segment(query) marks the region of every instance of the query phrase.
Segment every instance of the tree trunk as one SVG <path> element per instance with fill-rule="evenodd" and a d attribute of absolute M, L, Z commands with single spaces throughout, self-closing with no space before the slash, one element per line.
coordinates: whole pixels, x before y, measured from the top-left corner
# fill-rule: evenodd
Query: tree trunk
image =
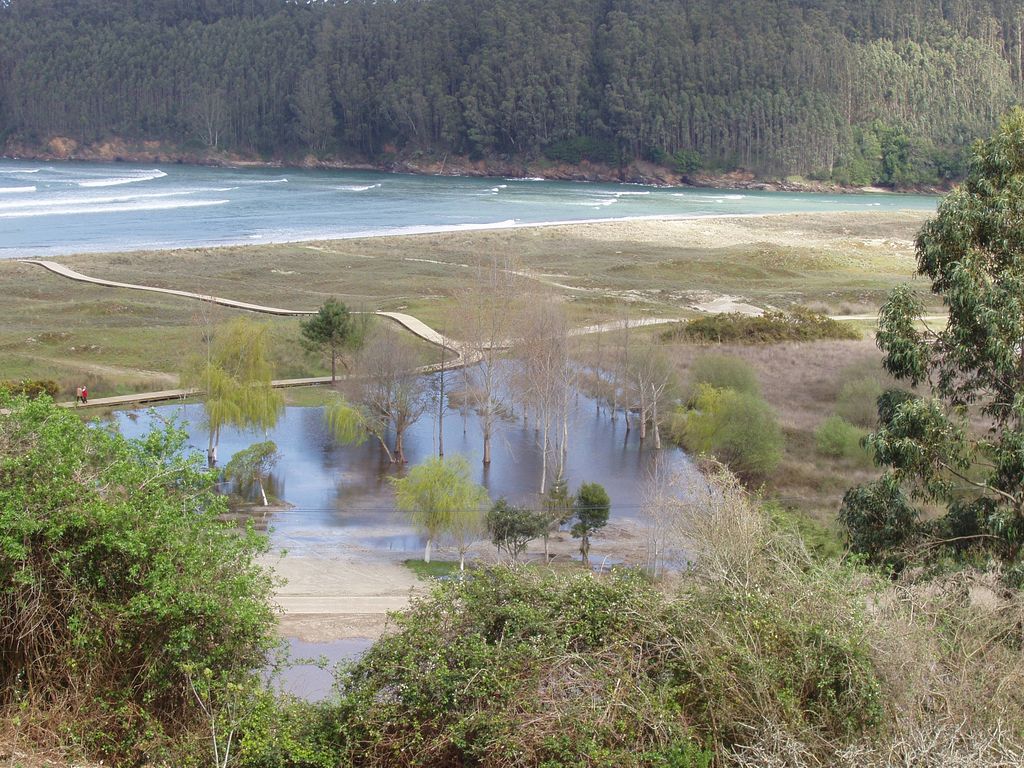
<path fill-rule="evenodd" d="M 654 447 L 657 451 L 661 449 L 661 441 L 660 430 L 658 421 L 657 398 L 654 398 L 652 405 L 652 425 L 654 436 Z"/>
<path fill-rule="evenodd" d="M 337 356 L 336 352 L 332 348 L 331 365 L 331 377 L 332 383 L 336 382 L 336 368 Z"/>
<path fill-rule="evenodd" d="M 546 419 L 545 421 L 542 443 L 542 470 L 540 484 L 540 493 L 543 497 L 546 491 L 547 468 L 548 454 L 548 450 L 549 436 L 548 438 L 549 426 Z"/>
<path fill-rule="evenodd" d="M 404 452 L 404 430 L 396 430 L 394 457 L 394 462 L 405 464 L 406 460 Z"/>
<path fill-rule="evenodd" d="M 582 556 L 582 563 L 585 568 L 589 569 L 590 565 L 589 560 L 589 552 L 590 546 L 588 534 L 584 533 L 581 539 L 580 551 Z"/>
<path fill-rule="evenodd" d="M 490 428 L 488 427 L 484 429 L 483 440 L 483 462 L 484 466 L 488 466 L 491 462 L 491 437 Z"/>
<path fill-rule="evenodd" d="M 431 562 L 432 539 L 428 537 L 425 547 L 424 556 L 424 562 L 428 564 Z"/>
<path fill-rule="evenodd" d="M 465 568 L 465 551 L 460 551 L 460 561 L 459 568 L 460 572 L 464 572 Z"/>
<path fill-rule="evenodd" d="M 265 507 L 269 506 L 268 500 L 265 491 L 263 483 L 261 477 L 257 477 L 257 481 L 262 500 L 262 505 Z"/>

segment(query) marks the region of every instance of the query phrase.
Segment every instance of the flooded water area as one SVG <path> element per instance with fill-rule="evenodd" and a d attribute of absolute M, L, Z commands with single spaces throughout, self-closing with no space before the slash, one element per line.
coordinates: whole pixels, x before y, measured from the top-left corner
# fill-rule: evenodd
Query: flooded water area
<path fill-rule="evenodd" d="M 392 464 L 376 441 L 357 446 L 339 444 L 326 424 L 324 407 L 294 407 L 284 410 L 275 428 L 266 434 L 223 429 L 219 446 L 219 465 L 224 466 L 236 452 L 268 438 L 276 443 L 280 457 L 267 484 L 268 493 L 283 503 L 272 505 L 264 520 L 257 507 L 254 520 L 267 526 L 274 554 L 270 564 L 285 581 L 275 598 L 283 611 L 280 628 L 293 662 L 278 669 L 267 668 L 268 681 L 282 691 L 316 701 L 331 696 L 336 663 L 357 659 L 384 629 L 387 612 L 405 608 L 412 593 L 425 587 L 401 561 L 422 556 L 424 540 L 395 505 L 391 479 L 438 452 L 438 415 L 435 407 L 406 432 L 407 466 Z M 681 474 L 698 471 L 680 449 L 668 446 L 656 451 L 650 438 L 642 444 L 635 428 L 627 435 L 622 415 L 615 421 L 591 399 L 580 394 L 570 414 L 566 474 L 571 492 L 584 482 L 601 482 L 611 497 L 610 521 L 604 537 L 596 536 L 591 556 L 594 568 L 643 561 L 644 541 L 628 532 L 639 530 L 644 487 L 657 467 Z M 482 467 L 482 439 L 476 413 L 448 407 L 443 418 L 445 457 L 461 454 L 468 459 L 474 479 L 486 487 L 493 501 L 503 496 L 520 505 L 537 507 L 542 455 L 537 432 L 520 417 L 502 420 L 493 439 L 491 467 Z M 208 436 L 202 403 L 118 411 L 112 417 L 125 436 L 136 437 L 171 421 L 187 432 L 189 445 L 205 458 Z M 552 538 L 564 558 L 578 559 L 577 542 L 565 533 Z M 469 558 L 496 559 L 494 547 L 485 539 L 474 546 Z M 442 544 L 435 557 L 452 560 L 455 555 Z M 325 665 L 311 661 L 325 656 Z"/>
<path fill-rule="evenodd" d="M 363 552 L 416 555 L 425 542 L 395 507 L 390 480 L 437 452 L 438 418 L 424 416 L 406 432 L 407 466 L 391 464 L 375 440 L 356 447 L 340 444 L 330 433 L 322 407 L 286 407 L 276 427 L 266 435 L 224 429 L 219 444 L 220 465 L 225 465 L 234 453 L 266 438 L 275 442 L 281 457 L 268 483 L 268 491 L 290 507 L 268 515 L 272 542 L 295 555 L 318 552 L 324 547 L 348 546 Z M 668 446 L 655 452 L 651 439 L 642 444 L 635 428 L 627 435 L 622 416 L 614 421 L 588 397 L 580 395 L 572 409 L 565 474 L 572 492 L 583 482 L 601 482 L 611 497 L 611 522 L 636 519 L 640 514 L 643 487 L 659 462 L 676 471 L 691 471 L 692 463 L 680 449 Z M 475 480 L 486 487 L 493 500 L 503 496 L 515 503 L 534 507 L 538 502 L 542 455 L 536 430 L 521 419 L 505 419 L 493 439 L 493 456 L 490 468 L 482 466 L 482 440 L 476 413 L 447 409 L 443 418 L 445 456 L 462 455 L 468 458 Z M 204 454 L 208 439 L 202 404 L 186 404 L 116 412 L 114 418 L 125 436 L 135 437 L 162 423 L 172 420 L 189 433 L 189 444 Z"/>

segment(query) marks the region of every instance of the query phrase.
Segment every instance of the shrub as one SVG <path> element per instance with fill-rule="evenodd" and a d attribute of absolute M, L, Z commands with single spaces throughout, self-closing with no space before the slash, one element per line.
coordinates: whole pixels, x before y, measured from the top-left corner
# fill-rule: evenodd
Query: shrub
<path fill-rule="evenodd" d="M 195 725 L 197 715 L 186 669 L 209 670 L 215 679 L 236 670 L 242 675 L 261 666 L 272 639 L 274 616 L 269 600 L 271 580 L 253 559 L 265 549 L 265 540 L 251 532 L 237 532 L 216 520 L 225 503 L 213 491 L 213 479 L 194 455 L 182 453 L 186 434 L 169 428 L 132 441 L 110 430 L 85 424 L 71 411 L 55 406 L 49 399 L 0 398 L 8 413 L 0 416 L 0 714 L 17 710 L 24 733 L 38 733 L 49 742 L 57 728 L 88 751 L 128 762 L 154 758 L 175 737 Z"/>
<path fill-rule="evenodd" d="M 503 550 L 515 562 L 530 542 L 544 535 L 550 526 L 550 518 L 544 513 L 513 505 L 503 497 L 493 504 L 486 517 L 486 523 L 492 542 L 499 552 Z"/>
<path fill-rule="evenodd" d="M 816 443 L 819 451 L 829 457 L 866 460 L 870 457 L 862 443 L 865 432 L 837 414 L 826 419 L 815 432 Z"/>
<path fill-rule="evenodd" d="M 59 386 L 55 381 L 49 380 L 8 380 L 0 382 L 0 392 L 6 392 L 11 395 L 24 395 L 32 400 L 44 395 L 55 400 L 59 393 Z"/>
<path fill-rule="evenodd" d="M 842 386 L 836 403 L 836 413 L 850 423 L 865 428 L 870 428 L 876 426 L 878 415 L 877 399 L 882 395 L 882 386 L 877 377 L 863 376 L 845 382 Z"/>
<path fill-rule="evenodd" d="M 860 332 L 852 325 L 835 320 L 806 308 L 796 308 L 790 312 L 768 311 L 759 317 L 733 313 L 715 314 L 680 323 L 662 333 L 663 340 L 681 339 L 701 343 L 775 343 L 791 341 L 838 340 L 857 340 L 861 338 Z"/>
<path fill-rule="evenodd" d="M 682 426 L 682 432 L 675 435 L 689 452 L 711 454 L 724 463 L 734 472 L 747 482 L 761 481 L 777 468 L 782 456 L 784 437 L 776 414 L 768 404 L 756 395 L 702 385 L 694 402 L 694 409 L 686 413 L 682 423 L 673 423 L 675 430 Z"/>
<path fill-rule="evenodd" d="M 918 511 L 913 508 L 891 477 L 884 477 L 877 481 L 849 489 L 844 496 L 839 515 L 839 521 L 847 531 L 850 548 L 853 552 L 866 555 L 869 562 L 900 568 L 905 564 L 905 549 L 918 533 Z"/>
<path fill-rule="evenodd" d="M 336 722 L 340 722 L 345 756 L 355 765 L 598 766 L 602 768 L 672 766 L 698 768 L 766 722 L 815 739 L 851 742 L 880 724 L 883 714 L 881 682 L 873 666 L 863 620 L 866 602 L 842 568 L 821 569 L 805 563 L 801 567 L 762 571 L 753 579 L 691 580 L 673 600 L 632 573 L 618 572 L 606 579 L 538 570 L 501 568 L 477 574 L 474 580 L 441 584 L 397 620 L 397 631 L 381 640 L 339 678 L 342 697 Z"/>
<path fill-rule="evenodd" d="M 756 371 L 749 363 L 742 359 L 734 356 L 711 354 L 698 356 L 693 362 L 689 370 L 690 398 L 698 393 L 701 385 L 706 385 L 719 389 L 729 389 L 758 397 L 761 391 Z"/>

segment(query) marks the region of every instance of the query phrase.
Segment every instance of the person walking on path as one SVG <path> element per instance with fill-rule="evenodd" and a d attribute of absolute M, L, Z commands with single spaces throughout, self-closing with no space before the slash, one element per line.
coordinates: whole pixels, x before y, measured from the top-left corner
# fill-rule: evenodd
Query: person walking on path
<path fill-rule="evenodd" d="M 81 388 L 81 400 L 82 404 L 87 404 L 88 400 L 88 394 L 87 387 L 83 385 Z"/>
<path fill-rule="evenodd" d="M 75 393 L 76 400 L 76 404 L 80 404 L 82 401 L 83 386 L 77 386 Z"/>

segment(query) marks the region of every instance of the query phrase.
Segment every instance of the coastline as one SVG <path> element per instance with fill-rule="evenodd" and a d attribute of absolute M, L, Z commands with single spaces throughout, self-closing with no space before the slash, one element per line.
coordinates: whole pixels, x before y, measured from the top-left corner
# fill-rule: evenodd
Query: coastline
<path fill-rule="evenodd" d="M 322 158 L 311 155 L 267 159 L 233 152 L 204 149 L 191 150 L 154 140 L 131 142 L 119 138 L 83 144 L 73 139 L 57 136 L 40 145 L 26 144 L 10 140 L 0 149 L 0 159 L 46 162 L 76 161 L 91 162 L 163 163 L 230 168 L 264 168 L 363 171 L 430 176 L 493 178 L 537 178 L 546 180 L 638 184 L 670 188 L 849 194 L 875 193 L 894 194 L 941 194 L 949 190 L 930 187 L 898 189 L 844 185 L 795 177 L 784 179 L 760 176 L 751 171 L 739 169 L 728 172 L 683 174 L 647 161 L 635 160 L 624 166 L 612 167 L 584 160 L 577 164 L 558 163 L 542 159 L 508 159 L 492 158 L 475 160 L 462 156 L 417 152 L 377 161 L 359 157 L 331 156 Z"/>

